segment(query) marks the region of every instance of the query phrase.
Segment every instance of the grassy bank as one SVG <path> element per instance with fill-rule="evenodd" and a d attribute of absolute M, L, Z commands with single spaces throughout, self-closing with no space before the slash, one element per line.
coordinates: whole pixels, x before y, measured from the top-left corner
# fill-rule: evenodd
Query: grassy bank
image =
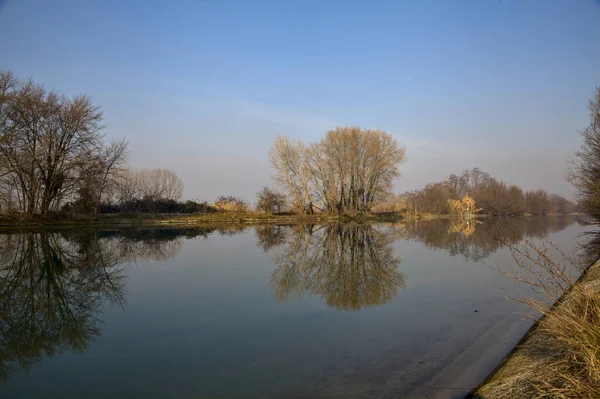
<path fill-rule="evenodd" d="M 586 270 L 584 274 L 539 321 L 530 330 L 521 342 L 490 377 L 475 391 L 472 397 L 483 399 L 534 398 L 600 398 L 600 259 Z"/>

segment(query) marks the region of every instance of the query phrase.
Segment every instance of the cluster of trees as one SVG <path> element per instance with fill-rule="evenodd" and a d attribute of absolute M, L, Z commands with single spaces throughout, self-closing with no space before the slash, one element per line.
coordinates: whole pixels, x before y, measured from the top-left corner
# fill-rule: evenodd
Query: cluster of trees
<path fill-rule="evenodd" d="M 400 199 L 404 204 L 406 212 L 414 213 L 451 214 L 453 201 L 462 200 L 467 196 L 473 199 L 479 211 L 486 214 L 495 215 L 544 214 L 565 214 L 575 212 L 577 206 L 570 201 L 558 195 L 550 194 L 543 190 L 525 191 L 515 185 L 509 185 L 496 179 L 477 168 L 466 170 L 460 175 L 451 175 L 443 182 L 429 184 L 422 189 L 404 194 Z"/>
<path fill-rule="evenodd" d="M 318 142 L 307 145 L 300 141 L 292 141 L 286 137 L 278 136 L 270 152 L 271 165 L 275 171 L 275 180 L 283 189 L 289 200 L 291 209 L 297 212 L 311 214 L 317 210 L 333 214 L 354 214 L 360 212 L 369 212 L 377 201 L 389 194 L 392 186 L 393 179 L 400 175 L 399 167 L 405 160 L 405 151 L 391 135 L 381 130 L 362 129 L 358 127 L 338 127 L 327 132 L 325 138 Z"/>
<path fill-rule="evenodd" d="M 87 96 L 77 96 L 70 98 L 48 90 L 31 80 L 25 81 L 17 79 L 10 71 L 0 71 L 0 212 L 18 213 L 28 216 L 62 213 L 94 215 L 99 212 L 187 213 L 216 211 L 215 207 L 193 201 L 179 202 L 183 192 L 183 183 L 173 171 L 162 169 L 149 169 L 131 170 L 127 168 L 127 142 L 123 140 L 107 140 L 103 132 L 102 114 Z"/>
<path fill-rule="evenodd" d="M 134 201 L 137 199 L 152 199 L 179 200 L 182 196 L 184 185 L 177 175 L 173 171 L 164 169 L 141 169 L 139 170 L 124 170 L 120 175 L 116 194 L 120 202 L 125 203 Z"/>
<path fill-rule="evenodd" d="M 28 215 L 39 214 L 45 215 L 60 208 L 66 202 L 78 199 L 83 204 L 98 203 L 115 182 L 118 170 L 124 164 L 127 154 L 127 145 L 125 141 L 107 141 L 102 133 L 102 114 L 87 96 L 66 97 L 55 92 L 45 90 L 43 86 L 32 81 L 17 80 L 10 71 L 0 71 L 0 210 L 16 210 Z"/>
<path fill-rule="evenodd" d="M 134 170 L 126 169 L 119 172 L 116 188 L 112 194 L 114 194 L 106 200 L 110 204 L 118 204 L 118 211 L 125 212 L 150 212 L 148 213 L 181 212 L 186 208 L 186 204 L 178 202 L 183 193 L 184 186 L 182 182 L 175 172 L 165 169 L 144 169 Z"/>

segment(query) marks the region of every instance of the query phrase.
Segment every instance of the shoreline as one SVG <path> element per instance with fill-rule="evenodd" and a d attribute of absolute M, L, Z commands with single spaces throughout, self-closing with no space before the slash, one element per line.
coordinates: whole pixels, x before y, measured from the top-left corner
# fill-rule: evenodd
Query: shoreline
<path fill-rule="evenodd" d="M 226 212 L 213 213 L 193 214 L 169 214 L 128 216 L 116 214 L 105 214 L 92 218 L 56 218 L 40 217 L 28 218 L 0 215 L 0 230 L 66 227 L 142 227 L 171 226 L 178 227 L 185 226 L 190 227 L 210 225 L 229 225 L 236 224 L 245 225 L 268 224 L 298 224 L 332 222 L 401 222 L 423 220 L 450 219 L 451 215 L 442 215 L 424 214 L 414 215 L 394 212 L 386 213 L 363 214 L 355 216 L 342 215 L 342 216 L 317 214 L 313 215 L 281 214 L 272 214 L 253 212 L 242 213 Z M 495 217 L 568 216 L 574 216 L 578 214 L 518 215 L 496 215 L 479 214 L 471 216 L 474 220 Z"/>
<path fill-rule="evenodd" d="M 215 214 L 177 215 L 158 215 L 154 216 L 146 215 L 135 216 L 103 215 L 99 217 L 87 219 L 32 218 L 28 219 L 14 218 L 0 218 L 0 230 L 19 228 L 75 227 L 153 227 L 160 226 L 189 227 L 211 225 L 228 225 L 237 224 L 241 225 L 272 224 L 320 223 L 333 221 L 376 222 L 392 222 L 421 219 L 417 217 L 399 214 L 378 214 L 353 216 L 309 215 L 302 215 L 247 213 L 219 213 Z"/>
<path fill-rule="evenodd" d="M 543 373 L 551 362 L 552 356 L 562 351 L 557 345 L 553 346 L 552 338 L 542 327 L 549 315 L 560 314 L 565 303 L 574 294 L 574 290 L 586 285 L 598 286 L 600 282 L 600 258 L 588 266 L 570 289 L 564 292 L 562 296 L 551 306 L 547 314 L 542 315 L 525 333 L 514 347 L 506 356 L 488 375 L 481 384 L 471 390 L 465 399 L 501 399 L 514 397 L 515 392 L 531 394 L 532 383 L 523 373 L 524 368 L 535 369 L 534 374 L 529 376 L 534 377 Z M 540 356 L 541 350 L 545 351 L 545 356 Z"/>

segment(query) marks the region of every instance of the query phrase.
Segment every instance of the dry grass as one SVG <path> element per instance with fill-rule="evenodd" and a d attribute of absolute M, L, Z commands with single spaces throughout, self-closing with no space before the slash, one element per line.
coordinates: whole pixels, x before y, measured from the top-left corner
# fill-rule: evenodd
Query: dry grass
<path fill-rule="evenodd" d="M 558 350 L 548 370 L 536 385 L 538 397 L 571 398 L 600 398 L 600 298 L 597 285 L 590 283 L 574 288 L 558 311 L 549 313 L 545 321 L 541 326 L 551 337 L 553 344 Z"/>
<path fill-rule="evenodd" d="M 542 314 L 542 319 L 508 360 L 477 392 L 476 397 L 489 399 L 506 398 L 600 398 L 600 261 L 596 262 L 580 280 L 576 282 L 577 265 L 571 258 L 549 243 L 537 245 L 528 240 L 525 244 L 510 247 L 516 266 L 500 272 L 528 285 L 536 292 L 532 297 L 519 301 Z"/>

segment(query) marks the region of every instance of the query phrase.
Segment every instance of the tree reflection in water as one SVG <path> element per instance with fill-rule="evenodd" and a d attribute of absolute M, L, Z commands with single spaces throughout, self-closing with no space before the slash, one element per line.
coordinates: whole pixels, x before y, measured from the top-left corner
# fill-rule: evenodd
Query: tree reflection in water
<path fill-rule="evenodd" d="M 446 250 L 452 256 L 461 255 L 468 261 L 480 261 L 488 257 L 506 244 L 515 244 L 527 238 L 546 238 L 548 234 L 563 230 L 570 225 L 576 222 L 578 218 L 573 216 L 539 217 L 528 217 L 485 218 L 480 220 L 471 220 L 468 224 L 463 220 L 442 219 L 428 220 L 417 220 L 407 223 L 404 238 L 422 242 L 429 248 Z"/>
<path fill-rule="evenodd" d="M 445 250 L 452 256 L 461 255 L 468 261 L 480 261 L 488 257 L 506 243 L 511 244 L 519 242 L 526 238 L 545 238 L 549 233 L 562 230 L 579 219 L 575 217 L 558 217 L 496 218 L 466 221 L 449 219 L 421 220 L 412 221 L 405 224 L 337 224 L 290 226 L 266 226 L 256 227 L 257 245 L 265 251 L 277 250 L 274 260 L 276 267 L 271 278 L 271 289 L 276 299 L 281 302 L 308 293 L 321 296 L 329 306 L 342 310 L 356 310 L 385 303 L 391 300 L 404 285 L 404 277 L 398 269 L 401 260 L 393 254 L 391 243 L 396 240 L 406 239 L 422 242 L 429 248 Z"/>
<path fill-rule="evenodd" d="M 123 306 L 125 301 L 125 287 L 127 280 L 124 265 L 143 260 L 166 261 L 180 252 L 184 238 L 208 237 L 212 233 L 228 236 L 241 233 L 247 226 L 233 226 L 228 228 L 170 228 L 103 230 L 74 230 L 20 234 L 0 234 L 0 379 L 5 379 L 18 369 L 27 369 L 44 358 L 68 350 L 83 352 L 91 341 L 98 338 L 101 312 L 104 306 Z M 397 240 L 408 239 L 424 242 L 428 247 L 446 250 L 452 255 L 461 254 L 468 260 L 482 260 L 502 246 L 499 237 L 508 243 L 516 243 L 527 237 L 545 237 L 548 233 L 561 230 L 578 219 L 568 217 L 485 219 L 476 224 L 457 224 L 447 220 L 419 221 L 402 224 L 341 224 L 278 226 L 256 226 L 257 245 L 264 251 L 274 251 L 275 268 L 269 285 L 278 302 L 308 293 L 322 297 L 329 306 L 341 310 L 357 310 L 386 303 L 392 299 L 405 284 L 404 276 L 398 269 L 400 258 L 394 255 L 391 243 Z M 600 239 L 589 241 L 590 252 L 598 253 Z"/>
<path fill-rule="evenodd" d="M 287 229 L 285 237 L 279 227 L 271 227 L 270 234 L 263 230 L 257 230 L 260 248 L 269 248 L 279 243 L 278 251 L 274 258 L 276 268 L 271 277 L 271 289 L 278 301 L 285 301 L 292 297 L 299 296 L 306 292 L 321 296 L 329 306 L 341 310 L 356 310 L 385 303 L 391 300 L 405 284 L 404 277 L 398 269 L 400 258 L 394 256 L 391 244 L 394 240 L 395 229 L 391 227 L 376 226 L 371 224 L 329 224 L 320 226 L 297 226 Z"/>
<path fill-rule="evenodd" d="M 0 379 L 6 379 L 18 369 L 26 369 L 45 358 L 66 350 L 83 353 L 89 343 L 99 336 L 99 316 L 104 305 L 123 306 L 125 299 L 126 276 L 123 265 L 141 260 L 151 260 L 164 261 L 174 256 L 182 247 L 182 239 L 200 236 L 207 236 L 215 229 L 132 229 L 128 230 L 98 232 L 85 230 L 0 235 Z"/>
<path fill-rule="evenodd" d="M 115 303 L 123 303 L 124 278 L 119 269 L 115 267 L 114 255 L 105 253 L 99 245 L 92 244 L 88 247 L 70 244 L 61 235 L 50 233 L 22 235 L 4 235 L 0 238 L 0 377 L 7 378 L 16 366 L 27 369 L 30 365 L 67 347 L 79 352 L 84 351 L 88 342 L 98 336 L 96 313 L 105 299 Z"/>

